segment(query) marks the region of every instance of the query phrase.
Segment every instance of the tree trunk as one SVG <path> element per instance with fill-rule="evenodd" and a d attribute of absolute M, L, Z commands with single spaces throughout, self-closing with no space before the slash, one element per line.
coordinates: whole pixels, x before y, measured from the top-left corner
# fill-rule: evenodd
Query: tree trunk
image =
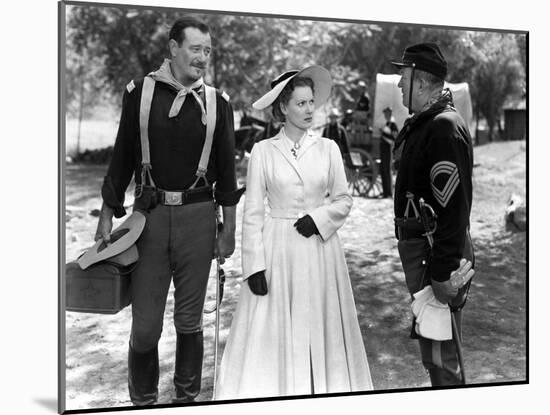
<path fill-rule="evenodd" d="M 479 101 L 476 106 L 476 119 L 475 136 L 474 141 L 475 139 L 475 145 L 479 145 L 479 127 L 480 111 L 479 107 L 480 109 Z"/>
<path fill-rule="evenodd" d="M 80 146 L 81 140 L 81 126 L 83 117 L 84 101 L 84 92 L 83 65 L 80 65 L 79 70 L 80 89 L 79 104 L 78 126 L 77 133 L 77 138 L 76 155 L 78 156 L 80 154 L 81 148 L 80 150 L 81 144 Z"/>
<path fill-rule="evenodd" d="M 500 140 L 504 140 L 505 138 L 504 132 L 501 121 L 500 117 L 496 120 L 498 132 L 499 134 L 499 138 Z"/>
<path fill-rule="evenodd" d="M 488 141 L 490 142 L 494 141 L 493 140 L 494 120 L 490 119 L 487 120 L 488 130 Z"/>

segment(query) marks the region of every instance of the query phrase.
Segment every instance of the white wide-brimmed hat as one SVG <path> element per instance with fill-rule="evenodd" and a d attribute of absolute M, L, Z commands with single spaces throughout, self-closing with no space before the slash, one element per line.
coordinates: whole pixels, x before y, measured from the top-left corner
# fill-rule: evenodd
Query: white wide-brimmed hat
<path fill-rule="evenodd" d="M 101 238 L 76 260 L 81 269 L 86 269 L 91 265 L 101 261 L 106 260 L 125 266 L 132 264 L 138 260 L 138 252 L 135 243 L 143 231 L 145 224 L 145 215 L 135 210 L 118 228 L 111 233 L 111 240 L 108 245 Z"/>
<path fill-rule="evenodd" d="M 330 95 L 332 84 L 332 79 L 328 70 L 318 65 L 313 65 L 299 71 L 298 70 L 294 70 L 283 73 L 271 82 L 271 90 L 264 95 L 252 104 L 253 109 L 262 110 L 268 107 L 274 102 L 281 92 L 291 79 L 297 76 L 302 77 L 307 77 L 312 79 L 314 86 L 314 104 L 315 108 L 318 108 L 324 104 L 328 99 Z"/>

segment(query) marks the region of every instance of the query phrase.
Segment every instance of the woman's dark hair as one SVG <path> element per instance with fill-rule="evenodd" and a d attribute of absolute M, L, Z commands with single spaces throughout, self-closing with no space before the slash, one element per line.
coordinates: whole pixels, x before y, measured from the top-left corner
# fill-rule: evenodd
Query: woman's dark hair
<path fill-rule="evenodd" d="M 181 18 L 175 21 L 169 33 L 169 39 L 174 39 L 178 43 L 179 47 L 185 38 L 184 29 L 190 27 L 195 28 L 199 30 L 203 33 L 209 33 L 209 28 L 204 22 L 193 16 L 189 15 Z"/>
<path fill-rule="evenodd" d="M 281 105 L 287 105 L 294 90 L 297 87 L 307 86 L 311 88 L 311 89 L 314 94 L 314 84 L 312 79 L 308 77 L 293 77 L 287 84 L 283 89 L 279 95 L 275 100 L 272 105 L 272 112 L 273 116 L 276 120 L 280 122 L 284 122 L 286 118 L 281 109 Z"/>

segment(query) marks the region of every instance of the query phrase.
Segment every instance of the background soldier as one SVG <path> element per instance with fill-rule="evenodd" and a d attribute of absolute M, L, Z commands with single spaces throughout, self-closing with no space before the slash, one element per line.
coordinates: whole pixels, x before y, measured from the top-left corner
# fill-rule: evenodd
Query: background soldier
<path fill-rule="evenodd" d="M 172 278 L 174 285 L 174 322 L 177 334 L 177 344 L 174 380 L 176 392 L 175 402 L 191 402 L 200 392 L 203 350 L 202 312 L 212 258 L 216 255 L 222 258 L 232 255 L 235 245 L 235 206 L 238 201 L 234 161 L 234 142 L 233 111 L 226 95 L 204 85 L 203 78 L 212 50 L 209 29 L 205 24 L 191 17 L 185 17 L 175 22 L 169 33 L 169 48 L 171 59 L 166 59 L 160 69 L 148 75 L 154 80 L 147 128 L 140 128 L 140 111 L 144 110 L 142 95 L 146 96 L 143 78 L 129 83 L 124 93 L 121 118 L 113 155 L 102 189 L 103 204 L 96 235 L 109 241 L 113 215 L 118 218 L 126 214 L 123 206 L 125 190 L 134 174 L 136 183 L 136 198 L 134 207 L 146 216 L 145 227 L 137 243 L 140 259 L 132 277 L 132 322 L 128 361 L 128 380 L 130 397 L 135 406 L 155 403 L 158 395 L 159 365 L 158 348 L 167 296 Z M 207 134 L 207 118 L 215 114 L 205 112 L 212 102 L 205 91 L 208 87 L 208 95 L 215 91 L 216 121 L 207 171 L 201 175 L 197 170 Z M 224 228 L 219 233 L 216 241 L 216 217 L 215 202 L 223 207 Z M 139 133 L 148 135 L 148 139 L 142 141 Z"/>
<path fill-rule="evenodd" d="M 370 111 L 370 95 L 369 95 L 366 82 L 362 81 L 357 82 L 359 87 L 360 92 L 360 96 L 356 104 L 356 108 L 354 108 L 358 111 L 363 111 L 367 113 Z"/>
<path fill-rule="evenodd" d="M 424 285 L 431 284 L 435 297 L 443 304 L 449 304 L 454 314 L 460 333 L 461 310 L 466 300 L 469 283 L 456 286 L 451 279 L 452 272 L 460 267 L 462 257 L 474 262 L 473 253 L 469 231 L 469 220 L 472 197 L 472 177 L 473 155 L 471 140 L 466 123 L 454 108 L 450 91 L 444 88 L 444 79 L 447 73 L 447 63 L 437 45 L 433 43 L 423 43 L 406 48 L 401 62 L 392 62 L 400 68 L 401 78 L 398 85 L 402 90 L 403 102 L 413 116 L 407 120 L 396 141 L 396 148 L 403 146 L 396 182 L 394 209 L 396 218 L 396 232 L 400 242 L 423 238 L 424 229 L 407 225 L 417 222 L 405 220 L 410 213 L 421 211 L 418 203 L 421 198 L 432 207 L 437 217 L 437 228 L 433 236 L 433 248 L 427 264 L 421 286 L 410 291 L 419 291 Z M 419 337 L 423 364 L 428 369 L 432 385 L 456 385 L 461 378 L 460 355 L 456 335 L 453 340 L 437 341 Z M 407 277 L 406 258 L 412 253 L 399 251 Z"/>
<path fill-rule="evenodd" d="M 347 140 L 347 134 L 344 127 L 338 122 L 340 115 L 339 109 L 333 108 L 329 114 L 329 124 L 324 127 L 322 134 L 323 137 L 329 138 L 335 141 L 339 148 L 342 155 L 349 154 L 349 148 Z"/>
<path fill-rule="evenodd" d="M 392 156 L 391 152 L 396 138 L 399 131 L 398 127 L 392 115 L 392 107 L 386 107 L 383 111 L 386 121 L 384 127 L 380 129 L 381 133 L 380 149 L 381 165 L 381 174 L 383 191 L 382 196 L 384 198 L 392 196 L 392 175 L 391 158 Z"/>

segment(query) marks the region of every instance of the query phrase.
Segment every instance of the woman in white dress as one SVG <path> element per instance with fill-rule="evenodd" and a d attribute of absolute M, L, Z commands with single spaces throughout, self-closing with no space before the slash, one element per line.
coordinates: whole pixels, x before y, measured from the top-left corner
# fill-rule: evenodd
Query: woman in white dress
<path fill-rule="evenodd" d="M 252 105 L 258 110 L 273 105 L 273 115 L 285 122 L 282 129 L 275 137 L 254 144 L 248 168 L 242 235 L 243 284 L 219 371 L 216 399 L 253 398 L 372 390 L 372 381 L 359 325 L 346 262 L 337 231 L 343 224 L 351 209 L 352 199 L 349 194 L 340 151 L 334 141 L 316 135 L 311 130 L 314 110 L 324 104 L 329 97 L 332 83 L 329 71 L 319 66 L 312 66 L 303 70 L 284 73 L 272 82 L 270 91 Z"/>

